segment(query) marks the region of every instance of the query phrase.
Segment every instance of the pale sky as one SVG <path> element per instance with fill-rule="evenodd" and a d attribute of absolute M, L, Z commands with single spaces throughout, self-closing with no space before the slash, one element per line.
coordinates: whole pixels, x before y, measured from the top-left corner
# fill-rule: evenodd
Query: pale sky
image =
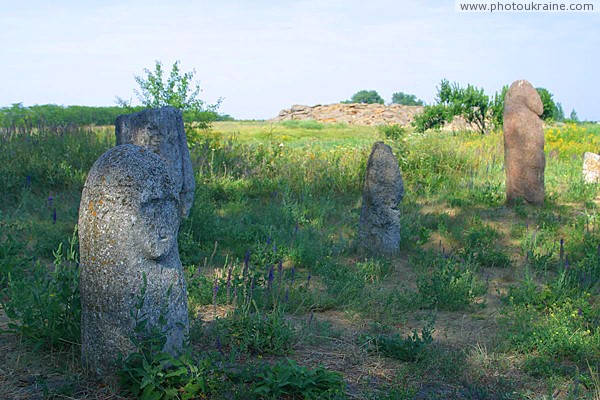
<path fill-rule="evenodd" d="M 600 13 L 456 13 L 453 0 L 278 0 L 184 0 L 22 1 L 0 0 L 0 107 L 11 103 L 114 106 L 116 96 L 134 100 L 135 75 L 143 75 L 144 68 L 153 69 L 155 60 L 161 60 L 166 68 L 179 59 L 183 71 L 195 69 L 203 91 L 201 97 L 211 103 L 222 97 L 223 101 L 219 111 L 240 119 L 268 119 L 294 104 L 326 104 L 348 99 L 360 89 L 377 90 L 388 102 L 395 91 L 411 93 L 428 102 L 434 102 L 437 86 L 442 79 L 483 87 L 489 95 L 517 79 L 527 79 L 536 87 L 547 87 L 562 104 L 567 116 L 574 107 L 581 119 L 600 120 Z"/>

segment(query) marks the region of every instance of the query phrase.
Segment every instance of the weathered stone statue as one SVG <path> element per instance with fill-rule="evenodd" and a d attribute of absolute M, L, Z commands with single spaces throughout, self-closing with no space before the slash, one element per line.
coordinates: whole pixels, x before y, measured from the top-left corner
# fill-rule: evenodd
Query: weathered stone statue
<path fill-rule="evenodd" d="M 506 186 L 506 196 L 509 204 L 521 199 L 531 204 L 542 204 L 545 196 L 544 185 L 545 158 L 544 151 L 544 133 L 540 117 L 543 112 L 543 106 L 540 96 L 530 83 L 525 80 L 518 80 L 511 85 L 505 97 L 504 108 L 504 135 Z"/>
<path fill-rule="evenodd" d="M 358 243 L 360 247 L 370 252 L 394 253 L 398 250 L 400 241 L 400 211 L 397 207 L 404 197 L 404 188 L 398 162 L 390 147 L 382 142 L 376 142 L 368 159 L 363 194 L 363 200 L 358 233 Z"/>
<path fill-rule="evenodd" d="M 182 348 L 189 327 L 186 288 L 177 242 L 179 223 L 179 196 L 165 162 L 157 155 L 142 146 L 122 145 L 110 149 L 97 160 L 89 172 L 83 191 L 79 210 L 80 280 L 82 315 L 82 360 L 84 367 L 97 376 L 107 376 L 113 372 L 115 361 L 120 353 L 126 356 L 135 349 L 131 341 L 137 319 L 146 321 L 145 334 L 158 327 L 166 334 L 165 351 L 175 354 Z M 143 292 L 143 304 L 140 310 L 138 306 Z M 162 313 L 165 323 L 158 322 Z"/>
<path fill-rule="evenodd" d="M 194 177 L 181 111 L 168 106 L 162 108 L 146 110 L 136 113 L 119 116 L 116 121 L 116 145 L 133 144 L 147 147 L 160 156 L 166 161 L 172 178 L 179 193 L 181 204 L 180 213 L 182 217 L 188 217 L 193 202 L 195 185 Z"/>
<path fill-rule="evenodd" d="M 596 183 L 600 182 L 600 155 L 593 153 L 589 152 L 585 152 L 583 162 L 583 174 L 584 182 L 589 183 Z"/>

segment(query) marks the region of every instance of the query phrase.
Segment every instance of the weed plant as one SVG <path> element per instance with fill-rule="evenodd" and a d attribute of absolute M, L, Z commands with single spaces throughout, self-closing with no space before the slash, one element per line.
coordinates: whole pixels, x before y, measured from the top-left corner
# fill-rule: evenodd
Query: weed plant
<path fill-rule="evenodd" d="M 64 347 L 79 343 L 80 337 L 80 320 L 81 310 L 79 292 L 79 271 L 78 266 L 77 231 L 75 230 L 69 242 L 70 246 L 65 255 L 61 243 L 54 253 L 54 264 L 49 268 L 42 262 L 37 260 L 27 275 L 7 273 L 7 285 L 0 293 L 0 304 L 11 321 L 8 325 L 9 329 L 17 333 L 34 345 L 52 348 Z"/>

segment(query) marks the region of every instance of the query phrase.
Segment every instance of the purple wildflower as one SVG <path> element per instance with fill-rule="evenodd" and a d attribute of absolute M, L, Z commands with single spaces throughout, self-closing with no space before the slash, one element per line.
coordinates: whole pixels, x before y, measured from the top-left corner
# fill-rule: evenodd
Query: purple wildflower
<path fill-rule="evenodd" d="M 311 279 L 312 277 L 309 271 L 307 279 L 307 288 L 309 288 Z"/>
<path fill-rule="evenodd" d="M 244 267 L 247 268 L 248 268 L 250 257 L 250 250 L 248 249 L 245 254 L 244 259 Z"/>
<path fill-rule="evenodd" d="M 269 235 L 267 238 L 267 245 L 271 245 L 271 238 Z"/>
<path fill-rule="evenodd" d="M 52 218 L 53 224 L 56 224 L 57 217 L 56 208 L 54 208 L 53 211 Z"/>
<path fill-rule="evenodd" d="M 295 268 L 296 267 L 292 266 L 291 273 L 291 284 L 293 284 L 295 279 Z"/>
<path fill-rule="evenodd" d="M 269 269 L 268 280 L 268 286 L 269 290 L 271 290 L 274 278 L 274 268 L 272 264 Z"/>
<path fill-rule="evenodd" d="M 274 243 L 273 248 L 273 252 L 276 253 L 277 253 L 277 247 Z"/>
<path fill-rule="evenodd" d="M 583 315 L 583 311 L 580 307 L 578 310 L 578 316 L 582 317 Z"/>
<path fill-rule="evenodd" d="M 29 175 L 27 175 L 26 179 L 26 183 L 25 187 L 28 188 L 32 187 L 31 186 L 31 176 Z"/>
<path fill-rule="evenodd" d="M 283 261 L 279 261 L 278 268 L 278 273 L 281 274 L 283 269 L 282 262 Z"/>
<path fill-rule="evenodd" d="M 51 207 L 53 206 L 53 197 L 51 193 L 48 197 L 47 202 L 48 200 L 48 206 Z"/>
<path fill-rule="evenodd" d="M 286 288 L 284 300 L 285 303 L 287 303 L 289 299 L 289 288 Z"/>

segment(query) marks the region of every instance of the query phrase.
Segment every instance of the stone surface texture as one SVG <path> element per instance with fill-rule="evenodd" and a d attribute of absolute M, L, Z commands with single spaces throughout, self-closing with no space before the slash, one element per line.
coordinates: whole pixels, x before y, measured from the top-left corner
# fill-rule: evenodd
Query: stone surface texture
<path fill-rule="evenodd" d="M 138 319 L 146 319 L 145 334 L 156 327 L 165 331 L 167 340 L 164 350 L 176 355 L 182 347 L 188 331 L 187 295 L 183 271 L 178 251 L 177 239 L 179 224 L 179 192 L 175 187 L 165 162 L 157 155 L 142 146 L 122 145 L 110 149 L 97 160 L 89 172 L 83 191 L 79 210 L 80 280 L 82 315 L 82 360 L 84 367 L 94 375 L 102 377 L 112 374 L 115 360 L 120 353 L 125 356 L 135 349 L 131 341 L 136 322 L 134 315 L 144 287 L 143 306 L 139 310 Z M 165 325 L 158 324 L 162 313 L 165 319 Z"/>
<path fill-rule="evenodd" d="M 397 159 L 394 155 L 391 148 L 382 142 L 376 142 L 373 147 L 367 163 L 358 235 L 358 245 L 365 250 L 372 252 L 393 253 L 398 250 L 400 242 L 400 211 L 397 207 L 404 197 L 404 186 Z"/>
<path fill-rule="evenodd" d="M 181 209 L 180 213 L 182 217 L 187 217 L 193 203 L 195 183 L 191 160 L 187 144 L 186 136 L 181 111 L 168 106 L 119 116 L 116 121 L 116 145 L 133 144 L 147 147 L 160 156 L 166 161 L 172 178 L 179 191 Z"/>
<path fill-rule="evenodd" d="M 544 182 L 545 165 L 543 124 L 540 117 L 543 112 L 543 107 L 541 99 L 538 93 L 530 83 L 525 80 L 517 80 L 510 87 L 506 94 L 504 108 L 504 139 L 506 183 L 506 195 L 508 203 L 512 203 L 521 199 L 531 204 L 543 204 L 545 195 Z"/>
<path fill-rule="evenodd" d="M 600 182 L 600 155 L 593 153 L 589 152 L 585 152 L 583 162 L 583 175 L 585 183 L 596 183 Z"/>

